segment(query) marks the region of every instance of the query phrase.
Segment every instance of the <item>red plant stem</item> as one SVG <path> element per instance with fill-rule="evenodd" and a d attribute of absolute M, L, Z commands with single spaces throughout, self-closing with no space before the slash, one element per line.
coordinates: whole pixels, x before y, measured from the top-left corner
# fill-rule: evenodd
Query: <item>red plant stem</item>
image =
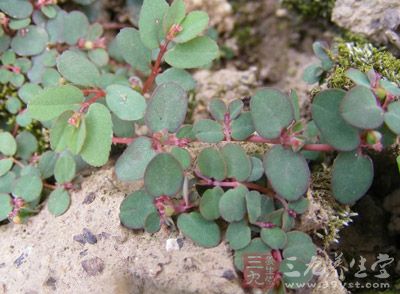
<path fill-rule="evenodd" d="M 302 147 L 303 150 L 314 151 L 328 152 L 336 150 L 333 147 L 327 144 L 307 144 Z M 283 143 L 279 140 L 281 139 L 266 139 L 256 135 L 254 135 L 250 137 L 245 141 L 257 143 L 278 144 L 282 144 Z"/>
<path fill-rule="evenodd" d="M 242 185 L 248 188 L 248 189 L 257 191 L 267 196 L 275 199 L 280 202 L 287 212 L 288 211 L 290 210 L 286 201 L 272 190 L 268 188 L 254 183 L 244 182 L 232 181 L 234 182 L 214 181 L 210 179 L 205 179 L 204 175 L 199 177 L 203 179 L 198 183 L 198 185 L 207 186 L 209 185 L 212 186 L 226 187 L 235 188 L 239 186 L 240 185 Z"/>
<path fill-rule="evenodd" d="M 113 22 L 103 22 L 105 23 L 101 23 L 102 27 L 106 30 L 114 30 L 121 29 L 126 27 L 130 27 L 132 25 L 128 24 Z"/>
<path fill-rule="evenodd" d="M 115 144 L 124 144 L 128 145 L 134 141 L 135 139 L 136 138 L 131 138 L 123 137 L 125 138 L 117 137 L 113 137 L 112 139 L 112 143 Z"/>
<path fill-rule="evenodd" d="M 23 168 L 26 166 L 21 162 L 14 158 L 13 157 L 13 162 L 20 167 Z"/>
<path fill-rule="evenodd" d="M 81 108 L 79 112 L 84 112 L 90 105 L 94 103 L 98 100 L 106 96 L 106 93 L 101 89 L 84 89 L 82 91 L 85 96 L 87 96 L 91 94 L 94 94 L 94 96 L 81 104 Z"/>
<path fill-rule="evenodd" d="M 327 144 L 305 144 L 302 149 L 305 150 L 309 151 L 313 151 L 328 152 L 335 151 L 335 149 L 331 146 Z"/>
<path fill-rule="evenodd" d="M 143 95 L 144 94 L 148 92 L 152 86 L 156 78 L 160 71 L 160 67 L 162 62 L 163 57 L 167 50 L 170 42 L 170 40 L 166 39 L 162 45 L 160 45 L 160 50 L 156 61 L 152 68 L 152 71 L 150 75 L 145 82 L 142 91 Z"/>
<path fill-rule="evenodd" d="M 57 186 L 44 182 L 43 183 L 43 187 L 47 188 L 48 189 L 53 190 L 57 189 Z"/>

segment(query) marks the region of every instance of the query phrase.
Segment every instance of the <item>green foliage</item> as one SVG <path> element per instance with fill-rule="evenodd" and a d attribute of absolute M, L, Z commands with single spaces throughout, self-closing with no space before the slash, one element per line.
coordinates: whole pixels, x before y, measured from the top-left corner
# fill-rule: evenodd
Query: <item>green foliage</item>
<path fill-rule="evenodd" d="M 356 152 L 345 152 L 347 153 L 342 153 L 334 160 L 332 175 L 332 190 L 335 198 L 342 203 L 349 204 L 353 203 L 363 196 L 368 190 L 372 182 L 374 174 L 372 161 L 368 156 L 360 155 Z"/>
<path fill-rule="evenodd" d="M 299 101 L 296 92 L 291 91 L 290 96 L 277 90 L 266 88 L 255 91 L 249 102 L 250 110 L 240 98 L 226 103 L 220 99 L 212 99 L 209 105 L 210 117 L 188 124 L 188 92 L 196 89 L 196 83 L 186 69 L 206 67 L 220 54 L 216 41 L 204 35 L 209 19 L 205 12 L 194 11 L 187 14 L 183 0 L 175 0 L 170 5 L 164 0 L 143 0 L 137 29 L 124 27 L 113 40 L 105 41 L 101 24 L 90 24 L 86 15 L 77 11 L 67 12 L 55 4 L 33 7 L 29 1 L 2 1 L 0 9 L 10 23 L 0 31 L 0 73 L 1 91 L 0 120 L 4 127 L 0 133 L 0 222 L 7 219 L 16 223 L 24 221 L 27 215 L 35 213 L 42 203 L 47 203 L 48 210 L 55 216 L 64 215 L 73 200 L 69 195 L 76 174 L 84 164 L 99 167 L 108 163 L 113 144 L 128 145 L 124 151 L 119 145 L 112 154 L 120 155 L 115 164 L 115 173 L 118 179 L 126 182 L 143 180 L 144 188 L 125 197 L 120 207 L 120 223 L 129 228 L 154 233 L 175 223 L 182 234 L 204 247 L 215 247 L 224 239 L 234 251 L 234 261 L 237 268 L 243 270 L 243 253 L 271 253 L 278 260 L 283 283 L 297 280 L 287 274 L 292 267 L 302 271 L 316 253 L 316 247 L 309 236 L 295 230 L 296 218 L 308 209 L 309 201 L 305 198 L 311 179 L 307 160 L 324 160 L 324 153 L 329 153 L 328 159 L 335 157 L 332 172 L 332 193 L 342 204 L 352 204 L 367 192 L 372 182 L 373 168 L 371 159 L 365 154 L 368 149 L 378 151 L 395 140 L 400 131 L 399 89 L 395 80 L 382 78 L 375 72 L 347 68 L 344 76 L 357 86 L 321 91 L 312 102 L 312 121 L 306 121 L 300 116 Z M 321 83 L 336 67 L 337 61 L 324 43 L 317 43 L 312 47 L 320 62 L 307 70 L 306 80 Z M 309 281 L 310 274 L 297 281 Z M 93 1 L 78 0 L 85 5 Z"/>
<path fill-rule="evenodd" d="M 348 91 L 346 95 L 341 104 L 341 114 L 344 119 L 350 124 L 358 128 L 363 129 L 374 129 L 379 128 L 382 124 L 384 120 L 384 113 L 381 107 L 378 106 L 375 95 L 367 88 L 363 86 L 357 86 Z"/>
<path fill-rule="evenodd" d="M 158 197 L 163 195 L 172 196 L 176 194 L 181 188 L 183 183 L 183 170 L 181 165 L 179 161 L 173 156 L 167 153 L 162 153 L 155 156 L 149 163 L 146 169 L 144 176 L 144 182 L 146 190 L 150 195 L 154 197 Z"/>
<path fill-rule="evenodd" d="M 181 214 L 177 221 L 177 225 L 180 231 L 194 241 L 197 245 L 208 248 L 217 246 L 220 242 L 221 236 L 220 230 L 217 224 L 214 222 L 203 218 L 199 212 L 193 212 L 188 214 Z"/>
<path fill-rule="evenodd" d="M 235 179 L 238 181 L 244 181 L 250 177 L 252 168 L 252 163 L 250 159 L 243 148 L 236 144 L 227 144 L 221 148 L 221 152 L 225 161 L 227 169 L 227 177 Z"/>
<path fill-rule="evenodd" d="M 145 99 L 142 95 L 137 92 L 126 86 L 118 85 L 110 85 L 106 90 L 106 101 L 109 108 L 116 116 L 122 120 L 127 121 L 133 121 L 138 120 L 143 118 L 146 108 L 146 104 Z"/>
<path fill-rule="evenodd" d="M 86 128 L 86 137 L 80 153 L 84 161 L 93 166 L 103 166 L 108 160 L 111 148 L 112 134 L 112 122 L 109 110 L 101 104 L 95 103 L 90 106 L 85 118 Z"/>
<path fill-rule="evenodd" d="M 307 190 L 310 182 L 310 172 L 305 158 L 300 154 L 284 148 L 280 146 L 274 146 L 271 151 L 267 153 L 264 159 L 264 168 L 268 179 L 276 192 L 287 200 L 292 201 L 299 199 Z"/>
<path fill-rule="evenodd" d="M 59 216 L 65 213 L 67 210 L 70 204 L 70 197 L 67 191 L 63 189 L 59 188 L 53 191 L 52 191 L 50 195 L 49 194 L 48 206 L 48 210 L 55 216 Z"/>
<path fill-rule="evenodd" d="M 208 65 L 211 61 L 215 59 L 219 56 L 219 52 L 218 47 L 215 41 L 210 38 L 205 36 L 201 36 L 193 39 L 185 43 L 176 45 L 175 47 L 168 51 L 165 57 L 166 62 L 170 65 L 177 68 L 181 68 L 185 69 L 196 68 Z"/>
<path fill-rule="evenodd" d="M 322 136 L 325 141 L 337 149 L 343 151 L 348 151 L 353 150 L 359 146 L 360 142 L 359 134 L 357 129 L 345 122 L 344 118 L 342 118 L 340 111 L 340 105 L 346 94 L 346 91 L 335 89 L 329 89 L 318 94 L 315 98 L 312 105 L 312 115 L 315 123 L 321 133 Z"/>
<path fill-rule="evenodd" d="M 251 240 L 251 230 L 249 226 L 243 221 L 239 222 L 231 222 L 228 227 L 226 233 L 226 238 L 229 243 L 230 247 L 235 250 L 238 250 L 243 248 L 250 244 Z"/>
<path fill-rule="evenodd" d="M 157 154 L 152 148 L 152 141 L 145 137 L 139 137 L 131 144 L 128 147 L 120 157 L 116 163 L 115 169 L 118 179 L 125 181 L 133 181 L 141 179 L 144 175 L 144 173 L 148 164 L 153 158 Z"/>
<path fill-rule="evenodd" d="M 220 151 L 213 147 L 209 147 L 202 150 L 198 157 L 198 167 L 201 174 L 207 177 L 216 179 L 217 180 L 222 180 L 226 178 L 227 172 L 227 168 L 226 163 Z"/>
<path fill-rule="evenodd" d="M 80 105 L 83 101 L 84 97 L 81 91 L 77 88 L 73 86 L 69 85 L 64 86 L 48 88 L 41 92 L 35 99 L 31 100 L 28 106 L 30 116 L 35 119 L 43 121 L 51 120 L 58 117 L 63 113 L 68 110 L 74 111 L 79 109 Z"/>
<path fill-rule="evenodd" d="M 254 126 L 257 132 L 263 137 L 267 139 L 273 139 L 279 137 L 281 131 L 291 123 L 294 119 L 293 107 L 288 97 L 284 94 L 277 90 L 265 88 L 266 89 L 259 90 L 252 99 L 250 105 Z"/>
<path fill-rule="evenodd" d="M 167 130 L 172 133 L 177 131 L 183 122 L 186 116 L 188 100 L 187 99 L 187 95 L 183 88 L 174 83 L 166 83 L 157 87 L 149 101 L 145 117 L 146 123 L 153 132 L 158 132 L 163 130 Z"/>
<path fill-rule="evenodd" d="M 151 214 L 157 211 L 153 203 L 152 197 L 142 190 L 133 193 L 126 197 L 121 204 L 120 209 L 120 214 L 119 216 L 122 224 L 127 227 L 133 229 L 139 229 L 144 228 L 146 218 Z"/>
<path fill-rule="evenodd" d="M 221 216 L 225 221 L 230 222 L 241 221 L 244 217 L 246 212 L 245 197 L 248 192 L 246 188 L 242 186 L 229 190 L 223 194 L 219 202 L 219 208 Z"/>
<path fill-rule="evenodd" d="M 217 219 L 221 216 L 219 208 L 219 205 L 220 199 L 224 193 L 223 188 L 222 190 L 220 187 L 216 187 L 212 189 L 208 189 L 203 195 L 200 201 L 199 210 L 201 214 L 205 219 L 209 220 L 213 220 Z"/>

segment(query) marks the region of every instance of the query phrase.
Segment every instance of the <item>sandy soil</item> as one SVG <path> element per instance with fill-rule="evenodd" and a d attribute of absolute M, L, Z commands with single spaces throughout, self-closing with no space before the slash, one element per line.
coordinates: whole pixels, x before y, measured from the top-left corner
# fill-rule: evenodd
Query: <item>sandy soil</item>
<path fill-rule="evenodd" d="M 11 224 L 0 227 L 0 293 L 64 293 L 219 293 L 243 293 L 235 273 L 230 252 L 225 244 L 212 249 L 203 249 L 173 232 L 164 230 L 154 235 L 127 230 L 120 225 L 118 216 L 119 206 L 125 195 L 140 185 L 122 186 L 112 180 L 112 169 L 106 168 L 87 178 L 82 185 L 82 189 L 72 194 L 72 203 L 70 209 L 62 216 L 54 219 L 45 208 L 25 225 L 15 225 Z M 169 238 L 173 244 L 182 246 L 179 250 L 166 251 L 166 243 Z"/>

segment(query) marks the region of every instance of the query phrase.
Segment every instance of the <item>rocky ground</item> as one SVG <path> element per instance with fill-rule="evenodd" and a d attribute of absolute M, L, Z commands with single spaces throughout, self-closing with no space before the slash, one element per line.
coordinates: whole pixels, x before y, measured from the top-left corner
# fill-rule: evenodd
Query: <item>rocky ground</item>
<path fill-rule="evenodd" d="M 120 225 L 118 216 L 119 206 L 126 195 L 140 187 L 141 183 L 123 185 L 116 181 L 111 164 L 104 168 L 93 172 L 81 180 L 81 188 L 73 193 L 71 207 L 62 217 L 54 218 L 44 209 L 24 225 L 8 224 L 0 227 L 0 294 L 7 293 L 108 293 L 245 293 L 240 284 L 240 279 L 232 264 L 232 254 L 224 242 L 214 249 L 199 248 L 175 231 L 165 230 L 153 235 L 127 230 Z M 211 22 L 219 32 L 222 44 L 228 46 L 236 56 L 232 59 L 223 59 L 217 68 L 197 71 L 194 76 L 197 81 L 195 117 L 206 115 L 206 104 L 209 99 L 218 97 L 229 100 L 251 95 L 256 88 L 262 86 L 272 86 L 287 92 L 291 89 L 297 89 L 303 105 L 307 105 L 311 88 L 303 82 L 301 76 L 305 67 L 315 61 L 310 46 L 315 39 L 331 40 L 333 35 L 315 27 L 307 27 L 294 23 L 287 11 L 281 9 L 277 0 L 250 1 L 204 0 L 187 0 L 190 9 L 207 9 L 211 16 Z M 321 248 L 324 244 L 319 242 L 321 249 L 315 266 L 322 265 L 326 274 L 313 279 L 321 287 L 313 289 L 303 289 L 300 293 L 346 293 L 327 253 Z M 326 208 L 316 194 L 310 191 L 312 206 L 297 226 L 304 231 L 315 233 L 332 220 L 333 211 Z M 392 213 L 389 230 L 393 234 L 398 234 L 400 229 L 399 190 L 384 199 L 384 208 Z M 362 243 L 366 249 L 372 240 L 380 239 L 379 235 L 372 233 L 361 238 L 363 228 L 362 224 L 347 234 L 343 249 Z M 375 220 L 384 214 L 383 208 L 377 209 L 370 196 L 363 200 L 371 205 L 359 206 L 374 210 Z M 344 11 L 335 10 L 334 17 L 346 27 Z M 336 284 L 335 287 L 321 288 L 322 282 Z M 381 224 L 374 229 L 381 230 L 388 224 Z M 337 0 L 338 5 L 345 5 L 346 1 Z M 360 22 L 360 27 L 364 27 L 364 22 Z M 359 14 L 353 14 L 354 20 Z"/>
<path fill-rule="evenodd" d="M 240 280 L 233 265 L 231 252 L 226 244 L 222 243 L 217 248 L 207 249 L 198 247 L 175 231 L 163 230 L 153 235 L 141 232 L 134 232 L 121 226 L 119 222 L 119 205 L 127 194 L 141 187 L 140 181 L 126 186 L 116 181 L 113 174 L 113 169 L 110 165 L 84 178 L 80 189 L 72 194 L 72 204 L 69 211 L 56 219 L 44 208 L 38 216 L 31 218 L 27 224 L 19 225 L 9 224 L 0 227 L 0 294 L 83 293 L 125 294 L 154 293 L 226 293 L 233 294 L 245 293 L 240 284 Z M 337 287 L 332 287 L 317 289 L 315 293 L 345 293 L 338 280 L 337 274 L 322 250 L 314 266 L 324 269 L 325 275 L 314 278 L 314 282 L 331 281 L 336 282 Z M 309 214 L 307 222 L 316 224 L 317 220 Z"/>

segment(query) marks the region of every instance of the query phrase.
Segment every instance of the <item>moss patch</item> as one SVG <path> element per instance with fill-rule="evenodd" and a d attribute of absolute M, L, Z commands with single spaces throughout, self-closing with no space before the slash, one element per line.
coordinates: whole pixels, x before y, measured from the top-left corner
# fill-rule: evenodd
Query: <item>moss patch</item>
<path fill-rule="evenodd" d="M 282 6 L 296 13 L 305 19 L 315 19 L 322 18 L 330 20 L 331 15 L 335 4 L 335 0 L 282 0 Z"/>
<path fill-rule="evenodd" d="M 328 87 L 333 88 L 341 88 L 346 89 L 350 88 L 353 84 L 345 75 L 345 72 L 350 68 L 356 68 L 363 72 L 367 72 L 372 69 L 373 69 L 387 79 L 400 85 L 400 60 L 384 48 L 378 48 L 369 43 L 365 43 L 361 40 L 354 42 L 346 42 L 343 40 L 339 40 L 330 54 L 335 62 L 334 70 L 329 75 L 327 79 Z"/>

